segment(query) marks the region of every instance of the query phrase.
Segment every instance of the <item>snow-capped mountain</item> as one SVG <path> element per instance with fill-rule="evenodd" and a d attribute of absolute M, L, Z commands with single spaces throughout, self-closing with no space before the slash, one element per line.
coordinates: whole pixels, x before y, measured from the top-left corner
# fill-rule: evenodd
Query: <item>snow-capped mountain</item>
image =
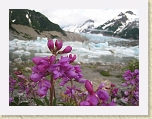
<path fill-rule="evenodd" d="M 140 39 L 139 38 L 139 19 L 132 11 L 128 11 L 124 13 L 121 12 L 118 16 L 117 16 L 114 18 L 110 20 L 109 20 L 103 24 L 97 27 L 96 29 L 101 30 L 111 31 L 112 32 L 112 36 L 118 36 L 124 38 Z"/>
<path fill-rule="evenodd" d="M 123 13 L 122 12 L 117 16 L 112 19 L 111 19 L 97 27 L 95 27 L 95 21 L 91 19 L 87 20 L 84 24 L 80 25 L 70 25 L 68 26 L 63 28 L 63 30 L 72 32 L 83 33 L 84 33 L 101 34 L 105 36 L 113 36 L 120 37 L 128 39 L 139 39 L 139 20 L 138 16 L 131 11 L 125 11 L 127 12 Z"/>
<path fill-rule="evenodd" d="M 63 28 L 63 30 L 67 31 L 80 33 L 81 32 L 86 32 L 87 29 L 91 29 L 94 28 L 94 20 L 89 19 L 89 20 L 86 21 L 86 22 L 81 25 L 70 25 L 66 27 Z"/>

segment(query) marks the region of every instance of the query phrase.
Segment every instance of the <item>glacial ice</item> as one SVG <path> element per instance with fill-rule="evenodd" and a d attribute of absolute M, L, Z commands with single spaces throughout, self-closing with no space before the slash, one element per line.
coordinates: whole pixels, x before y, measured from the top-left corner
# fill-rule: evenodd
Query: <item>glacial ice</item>
<path fill-rule="evenodd" d="M 61 50 L 62 50 L 67 46 L 69 45 L 72 46 L 72 54 L 76 54 L 77 58 L 76 61 L 79 62 L 89 63 L 90 62 L 112 62 L 116 60 L 119 56 L 120 62 L 122 57 L 126 57 L 139 58 L 139 46 L 128 47 L 114 46 L 110 46 L 108 43 L 108 41 L 105 42 L 95 43 L 88 41 L 82 42 L 74 41 L 76 42 L 69 41 L 67 41 L 63 43 L 63 46 Z M 32 41 L 30 40 L 25 40 L 27 41 L 15 39 L 9 42 L 9 49 L 10 53 L 12 53 L 20 57 L 24 55 L 27 56 L 33 56 L 32 53 L 34 53 L 34 56 L 40 56 L 42 57 L 47 56 L 51 56 L 51 52 L 49 50 L 47 46 L 47 38 L 43 38 L 37 37 L 37 39 Z M 57 39 L 53 39 L 54 41 Z M 32 51 L 34 52 L 31 52 Z"/>

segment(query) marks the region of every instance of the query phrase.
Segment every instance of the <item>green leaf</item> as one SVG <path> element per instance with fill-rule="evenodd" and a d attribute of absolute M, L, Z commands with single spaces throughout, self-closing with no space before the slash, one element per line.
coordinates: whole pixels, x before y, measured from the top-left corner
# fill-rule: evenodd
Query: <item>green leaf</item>
<path fill-rule="evenodd" d="M 19 86 L 15 86 L 14 89 L 19 89 Z"/>
<path fill-rule="evenodd" d="M 23 102 L 18 105 L 20 106 L 29 106 L 27 102 Z"/>
<path fill-rule="evenodd" d="M 66 106 L 66 104 L 62 102 L 58 103 L 59 104 L 63 104 L 61 105 Z"/>
<path fill-rule="evenodd" d="M 74 106 L 75 104 L 75 102 L 73 102 L 73 104 L 72 102 L 70 106 Z"/>
<path fill-rule="evenodd" d="M 19 102 L 19 97 L 14 97 L 14 100 L 17 105 Z"/>
<path fill-rule="evenodd" d="M 56 104 L 57 100 L 55 97 L 53 101 L 53 106 L 57 106 L 57 102 Z"/>
<path fill-rule="evenodd" d="M 37 105 L 41 105 L 44 106 L 44 104 L 41 100 L 34 98 L 34 100 Z"/>
<path fill-rule="evenodd" d="M 11 106 L 19 106 L 14 102 L 12 102 L 8 105 Z"/>
<path fill-rule="evenodd" d="M 47 96 L 44 97 L 44 98 L 47 105 L 48 107 L 49 105 L 49 99 L 48 101 Z"/>

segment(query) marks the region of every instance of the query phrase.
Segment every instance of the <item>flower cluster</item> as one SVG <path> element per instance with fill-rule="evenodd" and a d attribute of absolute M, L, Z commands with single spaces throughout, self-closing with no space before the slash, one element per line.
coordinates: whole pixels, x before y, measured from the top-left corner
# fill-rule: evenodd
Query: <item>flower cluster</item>
<path fill-rule="evenodd" d="M 76 59 L 76 55 L 69 54 L 71 55 L 68 56 L 63 57 L 62 55 L 60 59 L 57 59 L 56 56 L 58 54 L 62 54 L 71 52 L 72 48 L 69 46 L 66 47 L 63 51 L 59 51 L 62 47 L 62 41 L 59 42 L 57 39 L 54 46 L 53 40 L 48 40 L 48 47 L 52 53 L 53 55 L 49 57 L 35 57 L 31 60 L 37 65 L 33 67 L 32 68 L 32 73 L 30 77 L 30 79 L 34 82 L 44 82 L 44 80 L 43 78 L 47 76 L 51 76 L 49 77 L 54 79 L 52 80 L 62 79 L 61 83 L 60 81 L 60 86 L 64 86 L 67 82 L 73 79 L 78 82 L 83 83 L 85 82 L 85 79 L 82 79 L 82 76 L 80 66 L 76 65 L 76 66 L 71 65 L 72 62 Z M 48 94 L 46 93 L 50 87 L 51 83 L 52 82 L 46 79 L 45 78 L 45 83 L 47 83 L 47 85 L 43 85 L 43 88 L 42 86 L 38 86 L 38 94 L 41 96 Z"/>
<path fill-rule="evenodd" d="M 88 92 L 88 94 L 85 100 L 80 102 L 80 106 L 98 106 L 96 105 L 105 106 L 116 106 L 116 101 L 115 103 L 114 99 L 112 99 L 110 95 L 106 89 L 110 89 L 112 88 L 108 88 L 104 86 L 104 82 L 103 84 L 102 82 L 96 91 L 94 91 L 92 83 L 88 80 L 86 80 L 85 85 L 85 87 Z M 118 88 L 114 88 L 114 89 L 108 91 L 112 91 L 112 94 L 117 95 L 118 90 L 116 89 Z M 114 87 L 113 83 L 111 86 Z"/>
<path fill-rule="evenodd" d="M 139 73 L 138 69 L 135 69 L 134 72 L 132 72 L 129 70 L 125 71 L 125 74 L 124 72 L 123 77 L 125 81 L 122 85 L 123 86 L 128 86 L 129 88 L 130 89 L 124 92 L 125 96 L 123 97 L 124 101 L 130 105 L 139 105 Z"/>
<path fill-rule="evenodd" d="M 82 76 L 80 66 L 76 65 L 76 66 L 71 65 L 70 62 L 74 59 L 72 59 L 68 57 L 61 57 L 61 58 L 57 63 L 50 66 L 49 71 L 50 72 L 54 73 L 53 74 L 54 81 L 55 80 L 61 78 L 59 79 L 63 79 L 62 80 L 60 84 L 60 86 L 64 86 L 67 82 L 73 79 L 78 82 L 84 83 L 84 81 L 86 80 L 82 79 L 83 74 Z"/>
<path fill-rule="evenodd" d="M 9 78 L 9 92 L 13 92 L 14 88 L 14 87 L 16 84 L 16 80 L 12 78 Z"/>
<path fill-rule="evenodd" d="M 54 42 L 50 39 L 47 44 L 49 49 L 52 53 L 52 55 L 48 57 L 36 57 L 32 58 L 32 60 L 35 65 L 35 66 L 31 68 L 32 72 L 30 76 L 28 77 L 24 76 L 22 72 L 18 71 L 14 72 L 17 77 L 16 79 L 10 77 L 9 80 L 9 91 L 13 94 L 13 91 L 15 87 L 19 87 L 19 93 L 25 93 L 27 98 L 32 99 L 36 102 L 37 105 L 44 105 L 42 101 L 38 99 L 43 99 L 44 97 L 45 103 L 46 104 L 51 106 L 54 105 L 58 105 L 56 104 L 55 86 L 55 82 L 58 80 L 62 80 L 59 82 L 59 86 L 65 86 L 66 83 L 66 89 L 64 93 L 64 94 L 67 98 L 63 99 L 61 103 L 64 103 L 64 105 L 69 105 L 90 106 L 116 106 L 116 97 L 118 97 L 118 93 L 119 89 L 113 84 L 112 83 L 108 86 L 105 85 L 105 83 L 101 83 L 97 89 L 95 91 L 92 84 L 93 83 L 88 80 L 83 78 L 83 75 L 81 69 L 79 65 L 72 65 L 76 58 L 76 55 L 69 54 L 68 56 L 61 56 L 58 60 L 57 55 L 60 55 L 72 52 L 72 47 L 70 46 L 65 47 L 62 51 L 63 42 L 57 40 Z M 123 75 L 125 82 L 121 85 L 125 86 L 129 86 L 130 88 L 129 90 L 125 91 L 125 96 L 123 97 L 129 105 L 138 105 L 139 101 L 139 73 L 137 69 L 133 72 L 132 73 L 129 69 Z M 77 86 L 73 83 L 76 82 L 81 84 L 84 84 L 86 91 L 81 91 L 81 89 L 76 87 Z M 9 99 L 10 104 L 13 100 L 14 100 L 12 95 Z M 47 99 L 48 95 L 47 95 L 49 91 L 49 100 Z M 70 86 L 68 85 L 69 83 L 67 82 L 70 82 Z"/>

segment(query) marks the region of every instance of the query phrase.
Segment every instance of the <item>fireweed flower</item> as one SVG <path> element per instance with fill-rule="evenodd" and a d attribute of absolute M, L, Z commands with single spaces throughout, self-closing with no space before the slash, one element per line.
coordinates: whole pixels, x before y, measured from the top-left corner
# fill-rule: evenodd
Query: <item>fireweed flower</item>
<path fill-rule="evenodd" d="M 72 47 L 71 46 L 67 46 L 63 51 L 61 51 L 62 54 L 66 53 L 70 53 L 72 49 Z"/>
<path fill-rule="evenodd" d="M 48 88 L 44 87 L 41 87 L 43 88 L 39 88 L 37 91 L 37 94 L 41 97 L 43 97 L 47 94 Z"/>
<path fill-rule="evenodd" d="M 96 106 L 97 105 L 99 101 L 97 96 L 94 92 L 92 83 L 88 80 L 86 80 L 85 83 L 85 87 L 88 92 L 88 93 L 87 97 L 85 101 L 81 101 L 79 105 L 82 106 Z"/>
<path fill-rule="evenodd" d="M 125 74 L 124 72 L 123 77 L 125 81 L 122 85 L 123 86 L 130 86 L 131 88 L 124 92 L 125 96 L 122 98 L 124 102 L 128 103 L 130 105 L 135 105 L 135 106 L 139 104 L 139 73 L 138 69 L 135 69 L 134 72 L 132 72 L 129 70 L 125 71 Z"/>
<path fill-rule="evenodd" d="M 54 50 L 54 43 L 52 39 L 50 39 L 49 41 L 48 39 L 47 45 L 51 52 L 52 51 Z"/>
<path fill-rule="evenodd" d="M 62 80 L 59 85 L 62 86 L 63 86 L 69 81 L 71 80 L 68 78 L 63 77 Z"/>
<path fill-rule="evenodd" d="M 32 58 L 32 60 L 37 66 L 41 60 L 45 58 L 42 57 L 36 57 Z"/>
<path fill-rule="evenodd" d="M 38 83 L 38 87 L 40 88 L 45 87 L 49 89 L 51 86 L 50 81 L 44 78 L 42 78 Z"/>
<path fill-rule="evenodd" d="M 39 82 L 37 81 L 41 80 L 41 78 L 45 77 L 43 76 L 46 76 L 41 73 L 32 73 L 32 75 L 30 77 L 31 80 L 35 82 Z"/>
<path fill-rule="evenodd" d="M 73 55 L 71 53 L 69 56 L 70 60 L 70 64 L 71 63 L 76 59 L 76 55 L 71 56 Z"/>
<path fill-rule="evenodd" d="M 85 83 L 86 81 L 86 79 L 83 79 L 82 78 L 78 79 L 78 82 L 81 83 Z"/>
<path fill-rule="evenodd" d="M 98 90 L 102 89 L 105 85 L 105 83 L 101 83 L 98 88 L 97 90 Z"/>
<path fill-rule="evenodd" d="M 98 95 L 99 99 L 103 101 L 104 102 L 108 101 L 108 100 L 110 97 L 107 91 L 103 90 L 100 90 L 95 93 Z"/>
<path fill-rule="evenodd" d="M 14 86 L 15 86 L 17 81 L 15 79 L 11 78 L 9 78 L 9 90 L 10 92 L 14 90 Z"/>
<path fill-rule="evenodd" d="M 54 64 L 54 63 L 56 60 L 56 56 L 53 55 L 50 57 L 49 64 Z"/>
<path fill-rule="evenodd" d="M 64 57 L 62 56 L 60 60 L 54 64 L 50 65 L 50 68 L 49 66 L 48 71 L 53 73 L 54 80 L 59 79 L 57 78 L 61 78 L 62 80 L 60 84 L 62 86 L 64 85 L 69 81 L 73 79 L 79 82 L 80 79 L 80 82 L 86 82 L 81 80 L 82 78 L 81 70 L 80 67 L 71 65 L 70 62 L 70 58 L 68 57 Z"/>
<path fill-rule="evenodd" d="M 9 103 L 11 103 L 14 99 L 11 97 L 9 99 Z"/>
<path fill-rule="evenodd" d="M 139 82 L 139 73 L 138 69 L 135 69 L 134 72 L 132 72 L 129 70 L 125 71 L 125 74 L 124 72 L 123 77 L 125 81 L 126 82 L 121 85 L 125 86 L 132 85 L 136 85 L 138 88 Z"/>
<path fill-rule="evenodd" d="M 81 89 L 76 88 L 76 86 L 73 86 L 69 87 L 71 86 L 66 86 L 66 91 L 63 93 L 73 98 L 76 93 L 81 91 L 79 90 Z"/>
<path fill-rule="evenodd" d="M 19 88 L 19 91 L 17 92 L 21 93 L 25 91 L 28 85 L 28 81 L 29 81 L 27 77 L 22 74 L 23 75 L 18 75 L 16 74 L 18 78 L 17 79 L 16 86 L 20 87 Z"/>
<path fill-rule="evenodd" d="M 39 81 L 40 79 L 50 74 L 48 74 L 48 69 L 50 68 L 51 64 L 53 64 L 55 62 L 56 58 L 53 54 L 52 56 L 48 57 L 35 57 L 31 60 L 37 65 L 31 68 L 32 72 L 32 75 L 30 77 L 31 80 L 35 82 Z"/>
<path fill-rule="evenodd" d="M 15 71 L 14 73 L 17 75 L 22 75 L 22 72 L 20 71 Z"/>
<path fill-rule="evenodd" d="M 85 85 L 86 90 L 90 93 L 88 94 L 94 94 L 93 86 L 91 82 L 88 80 L 86 80 Z"/>
<path fill-rule="evenodd" d="M 39 96 L 42 97 L 46 96 L 48 90 L 51 86 L 51 85 L 50 81 L 44 78 L 42 78 L 38 83 L 38 87 L 37 91 L 36 91 Z"/>
<path fill-rule="evenodd" d="M 115 96 L 119 95 L 117 94 L 118 92 L 118 88 L 114 88 L 113 90 L 112 88 L 112 94 Z"/>
<path fill-rule="evenodd" d="M 117 89 L 115 84 L 111 83 L 111 85 L 110 90 L 112 95 L 110 96 L 115 97 L 119 95 L 117 94 L 118 92 L 118 87 Z"/>
<path fill-rule="evenodd" d="M 75 61 L 76 57 L 76 55 L 61 56 L 60 59 L 57 59 L 57 55 L 60 54 L 70 53 L 72 51 L 72 47 L 71 46 L 67 46 L 64 50 L 60 51 L 63 45 L 63 42 L 61 41 L 56 40 L 55 43 L 50 38 L 47 43 L 48 48 L 49 48 L 53 55 L 49 57 L 36 57 L 32 58 L 33 63 L 34 62 L 35 66 L 30 69 L 32 69 L 32 73 L 29 79 L 22 75 L 22 72 L 16 72 L 17 78 L 18 76 L 17 84 L 20 88 L 19 92 L 25 92 L 27 96 L 27 97 L 38 96 L 42 98 L 47 95 L 48 90 L 50 89 L 50 93 L 54 87 L 54 85 L 50 83 L 54 80 L 61 79 L 60 86 L 64 86 L 67 83 L 72 80 L 81 83 L 83 83 L 87 91 L 85 92 L 81 92 L 80 89 L 76 88 L 76 86 L 71 83 L 72 86 L 66 86 L 66 90 L 63 94 L 67 95 L 75 100 L 78 105 L 83 106 L 95 106 L 99 105 L 104 106 L 102 105 L 110 106 L 114 106 L 116 105 L 115 101 L 111 98 L 110 98 L 109 94 L 106 90 L 102 89 L 106 86 L 102 82 L 95 92 L 92 83 L 88 80 L 83 78 L 82 72 L 80 66 L 78 65 L 73 66 L 71 63 Z M 127 71 L 126 71 L 124 75 L 123 75 L 126 81 L 125 83 L 128 85 L 133 84 L 131 85 L 136 85 L 139 80 L 139 78 L 138 74 L 139 74 L 138 70 L 133 71 L 135 72 Z M 139 88 L 136 88 L 133 92 L 136 98 L 136 100 L 133 99 L 131 100 L 132 104 L 136 105 L 138 103 L 135 101 L 139 99 Z M 111 85 L 112 89 L 111 90 L 113 95 L 116 96 L 118 91 L 114 84 Z M 13 90 L 13 86 L 16 85 L 16 81 L 14 79 L 10 79 L 10 91 Z M 50 75 L 51 79 L 47 80 L 45 77 L 47 76 Z M 136 81 L 131 81 L 133 76 L 135 80 Z M 113 100 L 109 103 L 109 99 Z M 83 100 L 78 100 L 78 99 L 82 99 Z M 51 88 L 52 85 L 53 88 Z"/>
<path fill-rule="evenodd" d="M 89 93 L 85 101 L 82 101 L 78 104 L 81 106 L 96 106 L 97 105 L 99 101 L 97 96 L 94 94 L 90 95 Z"/>
<path fill-rule="evenodd" d="M 81 101 L 79 105 L 82 106 L 91 106 L 91 104 L 87 101 Z"/>
<path fill-rule="evenodd" d="M 98 103 L 98 99 L 96 95 L 94 94 L 89 96 L 88 96 L 86 100 L 90 103 L 91 106 L 96 106 Z"/>
<path fill-rule="evenodd" d="M 31 60 L 37 65 L 37 70 L 38 68 L 39 72 L 46 72 L 48 67 L 49 67 L 49 61 L 48 57 L 43 57 L 45 58 L 41 57 L 35 57 Z"/>
<path fill-rule="evenodd" d="M 133 72 L 132 72 L 129 70 L 125 71 L 124 75 L 123 73 L 123 77 L 125 81 L 126 82 L 122 85 L 124 86 L 127 86 L 131 84 L 132 85 L 137 85 L 139 82 L 139 73 L 138 69 L 134 69 L 136 70 Z"/>
<path fill-rule="evenodd" d="M 60 43 L 57 39 L 55 43 L 56 49 L 57 51 L 61 49 L 63 45 L 63 42 L 61 40 Z"/>

